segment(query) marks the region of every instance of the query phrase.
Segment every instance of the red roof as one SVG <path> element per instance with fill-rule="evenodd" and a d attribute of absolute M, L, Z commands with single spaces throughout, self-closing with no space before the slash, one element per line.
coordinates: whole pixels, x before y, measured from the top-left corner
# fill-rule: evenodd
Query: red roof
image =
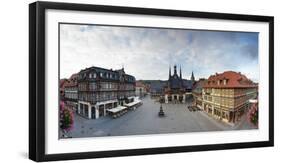
<path fill-rule="evenodd" d="M 257 84 L 256 84 L 249 79 L 244 75 L 239 72 L 229 71 L 225 71 L 225 72 L 218 74 L 217 72 L 215 75 L 211 75 L 208 79 L 208 80 L 204 85 L 203 87 L 206 88 L 244 88 L 253 87 L 257 87 Z"/>
<path fill-rule="evenodd" d="M 142 87 L 147 90 L 148 90 L 148 86 L 142 82 L 140 81 L 136 81 L 136 87 Z"/>
<path fill-rule="evenodd" d="M 74 73 L 76 74 L 72 74 L 69 80 L 73 80 L 71 79 L 77 80 L 78 78 L 78 73 Z"/>
<path fill-rule="evenodd" d="M 77 81 L 78 77 L 78 74 L 76 73 L 74 74 L 71 75 L 71 76 L 64 85 L 66 87 L 73 87 L 78 85 Z"/>
<path fill-rule="evenodd" d="M 64 86 L 67 82 L 69 80 L 65 79 L 60 79 L 60 88 L 64 87 Z"/>
<path fill-rule="evenodd" d="M 145 87 L 145 86 L 142 82 L 138 81 L 136 81 L 136 87 Z"/>

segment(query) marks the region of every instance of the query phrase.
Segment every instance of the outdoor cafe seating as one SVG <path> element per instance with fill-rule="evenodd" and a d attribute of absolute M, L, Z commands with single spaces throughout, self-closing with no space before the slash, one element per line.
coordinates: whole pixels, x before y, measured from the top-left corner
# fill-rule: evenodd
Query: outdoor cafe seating
<path fill-rule="evenodd" d="M 107 110 L 108 114 L 113 118 L 117 118 L 123 115 L 129 111 L 130 110 L 135 110 L 138 106 L 142 104 L 141 101 L 142 100 L 138 100 L 138 99 L 134 101 L 133 102 L 124 104 L 124 106 L 120 106 L 120 105 L 114 108 L 110 109 Z"/>
<path fill-rule="evenodd" d="M 112 116 L 114 118 L 120 117 L 121 116 L 127 112 L 127 107 L 123 106 L 117 106 L 117 107 L 107 110 L 110 116 Z"/>

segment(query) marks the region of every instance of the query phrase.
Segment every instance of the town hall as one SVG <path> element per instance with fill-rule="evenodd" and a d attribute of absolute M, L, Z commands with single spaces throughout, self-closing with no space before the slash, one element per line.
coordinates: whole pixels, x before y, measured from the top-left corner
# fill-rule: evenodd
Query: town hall
<path fill-rule="evenodd" d="M 195 81 L 195 78 L 193 72 L 192 73 L 190 80 L 183 79 L 182 76 L 182 71 L 180 66 L 179 72 L 180 71 L 178 76 L 177 70 L 177 66 L 175 64 L 174 66 L 174 72 L 172 76 L 171 73 L 171 66 L 169 69 L 169 78 L 167 82 L 167 84 L 164 90 L 165 103 L 185 103 L 188 96 L 191 95 L 193 85 Z"/>

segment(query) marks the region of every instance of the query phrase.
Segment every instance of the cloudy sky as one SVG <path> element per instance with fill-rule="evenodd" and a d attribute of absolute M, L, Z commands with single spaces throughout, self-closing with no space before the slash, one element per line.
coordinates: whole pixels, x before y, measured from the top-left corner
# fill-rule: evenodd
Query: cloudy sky
<path fill-rule="evenodd" d="M 168 76 L 169 65 L 174 66 L 175 64 L 182 67 L 182 71 L 183 77 L 189 79 L 193 70 L 196 79 L 204 77 L 206 78 L 215 73 L 230 70 L 240 72 L 246 75 L 251 79 L 258 82 L 259 77 L 258 54 L 258 33 L 230 32 L 208 31 L 172 29 L 148 28 L 122 27 L 110 26 L 82 25 L 60 24 L 60 78 L 67 78 L 84 68 L 94 66 L 106 68 L 119 69 L 124 66 L 125 72 L 136 77 L 137 80 L 142 79 L 159 79 L 166 80 Z"/>

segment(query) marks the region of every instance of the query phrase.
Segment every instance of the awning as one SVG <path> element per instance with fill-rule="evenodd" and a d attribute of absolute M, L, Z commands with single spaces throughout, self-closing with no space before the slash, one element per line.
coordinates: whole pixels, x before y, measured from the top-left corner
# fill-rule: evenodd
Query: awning
<path fill-rule="evenodd" d="M 125 106 L 130 107 L 135 105 L 141 102 L 141 100 L 139 100 L 126 104 L 124 104 Z"/>
<path fill-rule="evenodd" d="M 117 106 L 117 107 L 110 109 L 106 110 L 113 113 L 115 113 L 121 111 L 127 108 L 128 107 L 121 106 Z"/>
<path fill-rule="evenodd" d="M 102 105 L 111 103 L 118 102 L 117 100 L 109 100 L 107 101 L 99 102 L 95 105 Z"/>

